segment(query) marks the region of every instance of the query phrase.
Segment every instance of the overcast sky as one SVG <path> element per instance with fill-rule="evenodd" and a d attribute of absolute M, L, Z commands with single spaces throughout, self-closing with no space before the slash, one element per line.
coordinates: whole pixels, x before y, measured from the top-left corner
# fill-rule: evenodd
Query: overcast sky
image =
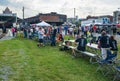
<path fill-rule="evenodd" d="M 39 13 L 45 13 L 56 12 L 62 14 L 66 14 L 68 18 L 69 17 L 74 17 L 74 7 L 76 10 L 76 16 L 77 14 L 79 18 L 84 18 L 88 15 L 96 15 L 94 16 L 103 15 L 113 15 L 113 11 L 118 10 L 119 7 L 120 9 L 120 0 L 0 0 L 0 12 L 1 14 L 3 10 L 7 7 L 9 7 L 12 12 L 17 13 L 18 17 L 22 18 L 22 8 L 24 5 L 25 9 L 25 17 L 28 17 L 37 15 Z"/>

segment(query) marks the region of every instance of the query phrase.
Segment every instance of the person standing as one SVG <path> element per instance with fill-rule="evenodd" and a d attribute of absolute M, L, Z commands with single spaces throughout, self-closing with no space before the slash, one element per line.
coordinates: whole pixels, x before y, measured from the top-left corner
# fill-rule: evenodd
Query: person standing
<path fill-rule="evenodd" d="M 55 27 L 51 33 L 52 34 L 51 37 L 51 46 L 56 46 L 56 39 L 57 29 Z"/>
<path fill-rule="evenodd" d="M 73 32 L 73 28 L 71 27 L 69 27 L 69 34 L 72 38 Z"/>
<path fill-rule="evenodd" d="M 40 27 L 38 31 L 38 36 L 39 40 L 38 47 L 43 46 L 43 42 L 44 34 L 41 27 Z"/>
<path fill-rule="evenodd" d="M 6 28 L 3 23 L 2 29 L 2 33 L 6 33 Z"/>
<path fill-rule="evenodd" d="M 95 35 L 97 28 L 94 24 L 93 28 L 94 34 Z"/>
<path fill-rule="evenodd" d="M 87 37 L 88 26 L 85 26 L 84 29 L 84 35 Z"/>
<path fill-rule="evenodd" d="M 15 31 L 15 38 L 17 35 L 18 29 L 16 28 L 18 27 L 14 27 Z"/>
<path fill-rule="evenodd" d="M 27 28 L 23 28 L 24 38 L 27 38 Z"/>
<path fill-rule="evenodd" d="M 65 35 L 67 35 L 68 30 L 68 26 L 67 25 L 64 27 Z"/>
<path fill-rule="evenodd" d="M 117 42 L 114 38 L 114 36 L 110 36 L 110 47 L 111 51 L 115 51 L 114 52 L 118 51 Z"/>
<path fill-rule="evenodd" d="M 115 36 L 117 32 L 117 28 L 114 26 L 112 29 L 113 36 L 114 34 Z"/>
<path fill-rule="evenodd" d="M 110 50 L 110 46 L 109 35 L 108 37 L 105 31 L 103 31 L 99 41 L 101 48 L 101 55 L 103 60 L 107 58 L 107 50 Z"/>
<path fill-rule="evenodd" d="M 15 28 L 13 26 L 11 29 L 13 37 L 15 37 Z"/>

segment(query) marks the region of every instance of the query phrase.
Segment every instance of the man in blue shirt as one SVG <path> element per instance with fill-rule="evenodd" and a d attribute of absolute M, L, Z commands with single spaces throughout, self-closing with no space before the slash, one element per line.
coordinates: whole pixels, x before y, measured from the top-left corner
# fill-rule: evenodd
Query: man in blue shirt
<path fill-rule="evenodd" d="M 51 33 L 51 46 L 56 46 L 56 38 L 57 30 L 58 29 L 54 28 Z"/>

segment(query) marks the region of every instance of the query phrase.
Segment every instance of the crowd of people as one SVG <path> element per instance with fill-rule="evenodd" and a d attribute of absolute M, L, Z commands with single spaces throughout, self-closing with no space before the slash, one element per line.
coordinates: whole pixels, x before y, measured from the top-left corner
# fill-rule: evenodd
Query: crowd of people
<path fill-rule="evenodd" d="M 70 38 L 73 37 L 71 38 L 75 39 L 75 42 L 79 44 L 77 44 L 77 49 L 81 51 L 86 51 L 87 42 L 88 43 L 94 43 L 98 45 L 98 47 L 101 51 L 101 53 L 102 59 L 106 59 L 107 57 L 107 50 L 109 50 L 114 53 L 117 53 L 118 49 L 117 44 L 117 39 L 116 41 L 115 36 L 117 33 L 117 28 L 115 27 L 111 27 L 111 29 L 112 33 L 110 34 L 104 27 L 102 28 L 97 28 L 96 26 L 82 27 L 70 27 L 66 26 L 64 27 L 60 26 L 56 27 L 43 27 L 37 26 L 39 27 L 29 27 L 21 28 L 21 31 L 18 32 L 23 35 L 24 38 L 27 38 L 33 40 L 31 39 L 37 38 L 38 40 L 37 46 L 40 47 L 42 47 L 48 45 L 52 46 L 56 46 L 56 43 L 63 43 L 64 41 L 64 37 L 67 36 Z M 17 35 L 18 29 L 17 29 L 14 27 L 12 27 L 11 30 L 13 37 L 15 37 Z M 101 35 L 96 37 L 96 33 L 98 33 Z M 92 39 L 97 38 L 94 40 Z"/>
<path fill-rule="evenodd" d="M 38 42 L 37 46 L 40 47 L 47 45 L 56 46 L 56 43 L 60 43 L 64 41 L 64 36 L 66 36 L 66 35 L 70 37 L 72 37 L 76 40 L 74 41 L 79 43 L 78 44 L 77 49 L 83 51 L 87 50 L 86 49 L 86 46 L 88 42 L 93 43 L 94 43 L 98 44 L 98 48 L 102 49 L 101 50 L 101 55 L 104 60 L 107 56 L 107 50 L 111 50 L 115 52 L 117 52 L 118 51 L 117 42 L 115 39 L 115 35 L 117 34 L 117 28 L 115 26 L 111 27 L 110 31 L 108 32 L 109 31 L 105 28 L 107 27 L 101 27 L 101 28 L 94 26 L 90 25 L 92 26 L 87 27 L 89 26 L 83 27 L 72 27 L 66 26 L 46 27 L 42 27 L 38 26 L 36 27 L 31 27 L 23 28 L 21 29 L 24 36 L 24 38 L 34 39 L 36 37 L 38 38 Z M 13 36 L 16 36 L 17 29 L 13 27 L 11 29 Z M 101 33 L 101 35 L 97 37 L 94 35 L 97 33 Z M 111 34 L 109 33 L 111 30 L 112 33 Z M 95 39 L 95 40 L 92 39 L 96 38 Z M 109 37 L 108 35 L 109 34 Z"/>
<path fill-rule="evenodd" d="M 117 53 L 118 49 L 117 45 L 117 41 L 114 36 L 115 35 L 108 36 L 106 32 L 107 31 L 102 31 L 101 36 L 97 37 L 99 38 L 93 43 L 96 43 L 97 44 L 99 49 L 101 50 L 101 55 L 103 60 L 104 58 L 104 61 L 107 57 L 107 51 L 109 50 L 114 53 Z M 79 43 L 78 44 L 77 49 L 81 51 L 86 51 L 86 48 L 87 42 L 91 42 L 91 40 L 89 41 L 86 40 L 88 39 L 83 36 L 85 35 L 81 35 L 81 37 L 80 37 L 74 41 Z"/>
<path fill-rule="evenodd" d="M 37 46 L 39 47 L 44 46 L 50 44 L 52 46 L 56 46 L 56 43 L 62 42 L 64 40 L 63 35 L 64 34 L 62 34 L 60 29 L 56 27 L 43 27 L 38 26 L 38 27 L 25 28 L 21 29 L 23 30 L 24 38 L 34 39 L 36 36 L 38 38 L 38 42 Z"/>

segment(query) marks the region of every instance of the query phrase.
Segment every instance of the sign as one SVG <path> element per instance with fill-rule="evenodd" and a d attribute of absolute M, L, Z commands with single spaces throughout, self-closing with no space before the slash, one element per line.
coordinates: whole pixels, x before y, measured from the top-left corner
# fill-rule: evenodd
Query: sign
<path fill-rule="evenodd" d="M 103 24 L 108 24 L 109 23 L 109 19 L 107 18 L 103 18 Z"/>
<path fill-rule="evenodd" d="M 16 14 L 0 14 L 0 16 L 16 16 Z"/>

